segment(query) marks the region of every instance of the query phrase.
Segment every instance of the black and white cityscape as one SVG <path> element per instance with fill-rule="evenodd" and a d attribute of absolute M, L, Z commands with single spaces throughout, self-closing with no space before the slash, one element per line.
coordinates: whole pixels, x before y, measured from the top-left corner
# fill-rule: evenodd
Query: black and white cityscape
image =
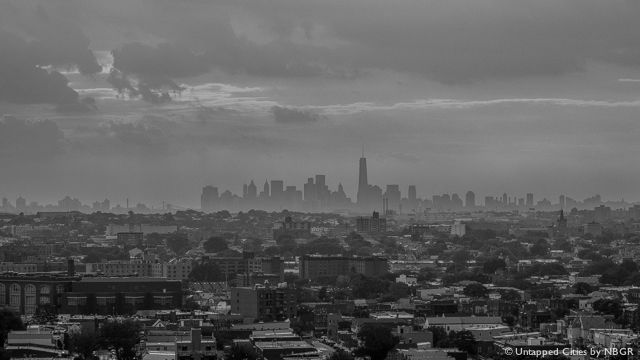
<path fill-rule="evenodd" d="M 633 0 L 145 0 L 0 0 L 0 359 L 137 360 L 639 360 L 640 356 L 640 2 Z"/>

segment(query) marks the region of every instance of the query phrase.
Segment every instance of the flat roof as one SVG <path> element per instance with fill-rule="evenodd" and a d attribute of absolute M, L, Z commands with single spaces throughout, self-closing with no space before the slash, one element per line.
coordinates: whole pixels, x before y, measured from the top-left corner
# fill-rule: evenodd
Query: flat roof
<path fill-rule="evenodd" d="M 80 282 L 180 282 L 180 280 L 170 280 L 166 278 L 139 277 L 89 277 L 85 278 L 81 278 Z"/>
<path fill-rule="evenodd" d="M 264 349 L 291 348 L 311 348 L 316 349 L 314 346 L 304 341 L 300 340 L 301 341 L 269 341 L 259 342 L 261 341 L 254 342 L 254 345 L 259 348 Z"/>

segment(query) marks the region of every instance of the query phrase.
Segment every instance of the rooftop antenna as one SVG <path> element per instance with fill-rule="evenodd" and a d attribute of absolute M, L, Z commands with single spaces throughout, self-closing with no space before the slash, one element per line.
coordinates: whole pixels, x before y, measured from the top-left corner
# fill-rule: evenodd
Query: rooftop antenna
<path fill-rule="evenodd" d="M 364 144 L 362 144 L 362 156 L 364 159 Z"/>

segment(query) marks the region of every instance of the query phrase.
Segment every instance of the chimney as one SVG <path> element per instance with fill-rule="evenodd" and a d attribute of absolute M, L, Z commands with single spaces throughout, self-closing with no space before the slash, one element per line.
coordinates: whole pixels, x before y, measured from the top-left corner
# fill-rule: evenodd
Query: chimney
<path fill-rule="evenodd" d="M 67 266 L 68 276 L 75 276 L 75 264 L 73 259 L 68 259 L 67 262 Z"/>
<path fill-rule="evenodd" d="M 200 353 L 201 351 L 201 336 L 202 338 L 201 329 L 199 328 L 192 328 L 191 331 L 192 353 Z"/>

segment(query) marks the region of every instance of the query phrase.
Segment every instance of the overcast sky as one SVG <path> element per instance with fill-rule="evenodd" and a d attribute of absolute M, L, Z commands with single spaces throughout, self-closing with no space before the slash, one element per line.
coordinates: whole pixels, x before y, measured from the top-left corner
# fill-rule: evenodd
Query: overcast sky
<path fill-rule="evenodd" d="M 560 192 L 579 199 L 598 193 L 609 199 L 640 200 L 640 25 L 640 1 L 634 0 L 215 0 L 0 0 L 0 116 L 0 196 L 50 202 L 69 194 L 87 202 L 109 198 L 116 204 L 128 198 L 157 206 L 164 201 L 198 208 L 201 186 L 211 184 L 240 194 L 244 182 L 283 178 L 286 184 L 301 187 L 306 178 L 322 172 L 333 189 L 342 181 L 349 196 L 355 197 L 358 158 L 363 144 L 369 161 L 369 181 L 381 185 L 399 183 L 405 196 L 407 184 L 417 184 L 419 196 L 474 190 L 478 196 L 532 193 L 555 200 Z"/>

